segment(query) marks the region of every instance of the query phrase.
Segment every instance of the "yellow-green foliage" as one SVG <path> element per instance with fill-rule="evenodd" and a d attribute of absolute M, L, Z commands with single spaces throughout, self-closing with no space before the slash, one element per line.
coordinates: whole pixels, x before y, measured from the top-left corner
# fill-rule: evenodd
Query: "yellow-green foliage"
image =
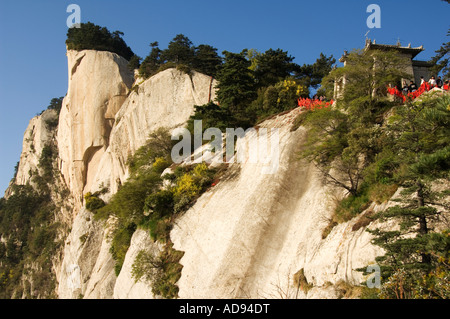
<path fill-rule="evenodd" d="M 279 96 L 278 103 L 279 103 L 284 99 L 290 100 L 295 99 L 299 97 L 308 97 L 309 95 L 309 90 L 306 86 L 302 85 L 299 81 L 295 80 L 286 80 L 279 82 L 276 86 L 279 90 Z"/>
<path fill-rule="evenodd" d="M 175 211 L 179 212 L 186 208 L 190 203 L 198 197 L 201 193 L 211 182 L 213 178 L 214 171 L 207 168 L 209 167 L 204 163 L 195 166 L 192 170 L 185 173 L 177 179 L 176 186 L 172 189 L 174 197 L 175 203 Z"/>
<path fill-rule="evenodd" d="M 98 196 L 100 195 L 97 193 L 92 194 L 91 192 L 87 192 L 84 197 L 85 201 L 85 206 L 87 210 L 94 213 L 99 209 L 105 206 L 105 202 L 100 198 Z"/>
<path fill-rule="evenodd" d="M 174 189 L 174 194 L 176 198 L 180 198 L 184 196 L 191 198 L 193 198 L 198 195 L 200 191 L 200 187 L 195 182 L 194 176 L 193 176 L 189 174 L 185 174 L 177 181 L 177 185 Z"/>
<path fill-rule="evenodd" d="M 162 173 L 166 168 L 170 166 L 171 163 L 165 158 L 163 157 L 157 157 L 154 162 L 152 166 L 153 170 L 158 173 Z"/>

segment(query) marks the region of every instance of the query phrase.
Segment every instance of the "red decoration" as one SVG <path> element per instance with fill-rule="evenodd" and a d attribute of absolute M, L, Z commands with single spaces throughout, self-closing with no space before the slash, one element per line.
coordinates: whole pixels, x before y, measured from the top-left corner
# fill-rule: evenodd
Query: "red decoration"
<path fill-rule="evenodd" d="M 299 98 L 298 101 L 298 105 L 299 107 L 303 107 L 307 110 L 312 110 L 326 108 L 330 107 L 334 102 L 332 99 L 330 102 L 329 102 L 318 100 L 314 100 L 307 98 Z"/>
<path fill-rule="evenodd" d="M 412 100 L 416 99 L 424 93 L 429 91 L 435 87 L 431 86 L 428 82 L 424 82 L 416 91 L 408 93 L 406 96 L 395 87 L 394 88 L 388 87 L 387 86 L 387 90 L 390 95 L 393 95 L 397 96 L 403 100 L 404 102 L 409 98 Z M 448 84 L 446 89 L 445 85 L 444 84 L 443 90 L 448 90 Z"/>

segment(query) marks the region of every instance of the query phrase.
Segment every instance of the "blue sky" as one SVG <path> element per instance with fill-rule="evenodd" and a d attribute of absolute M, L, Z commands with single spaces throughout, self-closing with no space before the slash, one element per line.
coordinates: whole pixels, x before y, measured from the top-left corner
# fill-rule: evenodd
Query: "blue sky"
<path fill-rule="evenodd" d="M 223 51 L 239 52 L 245 48 L 252 48 L 262 51 L 279 48 L 289 52 L 298 64 L 313 63 L 321 52 L 339 58 L 344 51 L 363 47 L 366 33 L 370 30 L 368 37 L 380 43 L 395 44 L 399 38 L 402 44 L 416 46 L 424 45 L 426 50 L 416 58 L 428 61 L 443 42 L 448 42 L 447 31 L 450 27 L 450 5 L 440 0 L 338 0 L 311 1 L 291 0 L 266 1 L 262 0 L 229 0 L 225 1 L 203 0 L 174 0 L 170 1 L 136 0 L 123 1 L 115 0 L 0 0 L 0 191 L 2 195 L 13 175 L 14 167 L 20 157 L 23 135 L 30 119 L 47 107 L 52 98 L 66 95 L 67 88 L 67 63 L 65 53 L 67 6 L 72 3 L 80 5 L 82 22 L 91 22 L 106 27 L 111 31 L 119 30 L 125 33 L 124 39 L 137 55 L 144 57 L 150 52 L 149 43 L 158 41 L 163 49 L 179 32 L 188 36 L 195 45 L 209 44 Z M 381 7 L 381 29 L 369 29 L 366 22 L 369 15 L 366 11 L 368 5 L 374 3 Z"/>

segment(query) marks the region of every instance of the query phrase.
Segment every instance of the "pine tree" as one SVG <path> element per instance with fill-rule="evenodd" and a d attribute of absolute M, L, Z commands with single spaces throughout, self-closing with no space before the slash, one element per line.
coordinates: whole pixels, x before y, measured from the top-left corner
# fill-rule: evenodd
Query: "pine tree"
<path fill-rule="evenodd" d="M 75 50 L 79 51 L 84 50 L 88 50 L 109 51 L 117 54 L 123 57 L 127 60 L 130 60 L 134 53 L 127 45 L 123 39 L 123 33 L 119 31 L 110 32 L 106 27 L 101 27 L 89 22 L 80 24 L 80 28 L 68 28 L 66 44 L 69 50 Z"/>
<path fill-rule="evenodd" d="M 336 60 L 332 55 L 328 57 L 321 52 L 319 57 L 314 64 L 305 64 L 297 69 L 295 72 L 295 78 L 302 80 L 307 87 L 312 87 L 317 89 L 321 83 L 323 78 L 329 74 L 332 70 L 333 66 L 336 62 Z"/>
<path fill-rule="evenodd" d="M 189 38 L 182 34 L 177 34 L 173 40 L 169 43 L 168 48 L 161 53 L 161 59 L 165 62 L 171 62 L 177 64 L 182 64 L 190 66 L 193 62 L 195 53 L 192 41 Z"/>
<path fill-rule="evenodd" d="M 158 42 L 152 42 L 150 45 L 151 49 L 152 48 L 150 53 L 144 60 L 141 64 L 139 69 L 139 73 L 142 77 L 146 79 L 155 74 L 160 67 L 162 63 L 161 59 L 161 55 L 162 51 L 158 48 L 159 44 Z"/>
<path fill-rule="evenodd" d="M 447 79 L 450 74 L 450 42 L 445 42 L 447 43 L 443 43 L 441 47 L 435 52 L 436 54 L 431 60 L 431 61 L 434 65 L 432 68 L 432 70 L 436 75 L 442 72 L 443 77 Z M 447 36 L 450 36 L 450 28 L 447 33 Z"/>
<path fill-rule="evenodd" d="M 278 49 L 277 50 L 269 49 L 264 53 L 256 56 L 256 67 L 254 70 L 254 75 L 258 84 L 258 87 L 266 87 L 270 85 L 273 85 L 283 80 L 293 74 L 293 72 L 299 67 L 293 62 L 294 58 L 288 55 L 288 52 Z"/>
<path fill-rule="evenodd" d="M 234 113 L 240 113 L 247 107 L 256 96 L 254 77 L 252 76 L 252 72 L 249 68 L 252 63 L 246 59 L 246 51 L 239 53 L 232 53 L 224 50 L 224 63 L 217 74 L 218 86 L 217 98 L 221 107 L 225 107 Z"/>
<path fill-rule="evenodd" d="M 373 243 L 385 249 L 385 254 L 375 259 L 381 267 L 384 284 L 381 296 L 387 298 L 405 298 L 422 297 L 424 287 L 418 288 L 418 282 L 435 272 L 441 259 L 448 260 L 450 243 L 447 232 L 438 233 L 433 231 L 432 222 L 437 220 L 444 212 L 450 209 L 448 202 L 448 191 L 441 191 L 434 189 L 433 182 L 440 180 L 449 181 L 450 177 L 450 128 L 450 113 L 447 107 L 450 102 L 448 95 L 437 99 L 429 99 L 415 104 L 409 103 L 398 107 L 388 127 L 388 132 L 392 137 L 390 147 L 396 151 L 398 158 L 398 162 L 395 177 L 398 183 L 403 189 L 400 200 L 401 204 L 379 213 L 374 217 L 382 221 L 395 221 L 400 225 L 398 229 L 389 231 L 378 228 L 370 231 L 374 236 Z"/>
<path fill-rule="evenodd" d="M 195 48 L 195 54 L 192 64 L 193 68 L 198 71 L 207 75 L 215 77 L 218 71 L 218 70 L 222 63 L 222 58 L 217 54 L 217 49 L 209 45 L 204 45 L 202 44 Z"/>

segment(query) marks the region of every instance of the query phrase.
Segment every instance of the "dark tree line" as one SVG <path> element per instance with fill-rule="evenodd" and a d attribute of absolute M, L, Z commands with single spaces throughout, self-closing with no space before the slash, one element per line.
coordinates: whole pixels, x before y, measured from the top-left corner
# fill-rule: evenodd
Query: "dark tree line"
<path fill-rule="evenodd" d="M 216 76 L 218 70 L 222 63 L 222 59 L 217 52 L 217 49 L 209 45 L 203 44 L 198 46 L 194 46 L 191 40 L 182 34 L 179 34 L 170 42 L 167 48 L 163 50 L 159 48 L 159 42 L 153 42 L 150 44 L 151 50 L 148 56 L 139 64 L 140 59 L 137 57 L 133 58 L 134 64 L 130 67 L 135 68 L 139 68 L 140 75 L 147 78 L 155 74 L 165 68 L 172 67 L 183 66 L 214 77 Z"/>
<path fill-rule="evenodd" d="M 117 30 L 111 33 L 106 27 L 101 27 L 90 22 L 80 24 L 80 28 L 70 28 L 67 33 L 66 45 L 69 50 L 75 50 L 79 51 L 84 50 L 90 50 L 107 51 L 115 53 L 129 60 L 134 56 L 134 54 L 130 47 L 126 44 L 122 37 L 125 34 Z"/>

